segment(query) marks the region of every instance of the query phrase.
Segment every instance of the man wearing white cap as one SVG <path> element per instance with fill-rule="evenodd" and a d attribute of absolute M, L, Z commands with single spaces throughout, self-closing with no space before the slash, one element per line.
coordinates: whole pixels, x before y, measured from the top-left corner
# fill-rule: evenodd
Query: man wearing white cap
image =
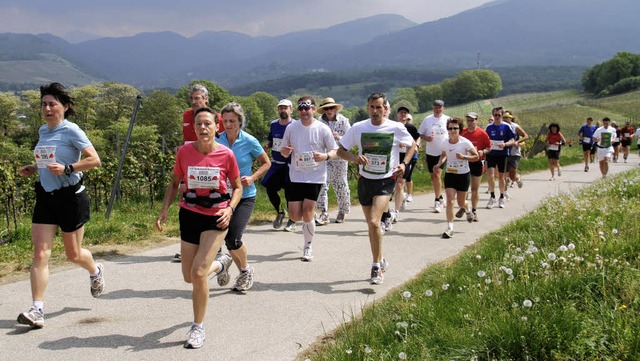
<path fill-rule="evenodd" d="M 277 212 L 277 215 L 273 223 L 273 229 L 280 229 L 286 213 L 283 205 L 281 208 L 281 199 L 278 193 L 281 189 L 285 189 L 285 199 L 288 199 L 289 171 L 290 157 L 284 157 L 280 152 L 282 139 L 284 135 L 286 128 L 294 121 L 291 117 L 292 111 L 292 102 L 287 99 L 281 99 L 278 104 L 278 110 L 279 118 L 271 122 L 267 145 L 264 147 L 265 151 L 270 149 L 272 155 L 271 166 L 260 183 L 266 188 L 268 197 Z M 284 230 L 291 231 L 295 231 L 295 222 L 289 220 Z"/>
<path fill-rule="evenodd" d="M 316 220 L 316 225 L 324 225 L 329 223 L 328 204 L 328 194 L 329 184 L 331 184 L 337 197 L 338 207 L 338 212 L 335 223 L 343 223 L 347 214 L 350 212 L 350 191 L 348 181 L 348 162 L 338 157 L 327 162 L 327 180 L 322 188 L 318 199 L 317 208 L 321 213 Z M 338 113 L 344 108 L 341 104 L 336 103 L 333 98 L 327 97 L 321 103 L 316 112 L 321 114 L 320 121 L 329 127 L 336 142 L 338 142 L 342 137 L 351 127 L 349 119 Z"/>

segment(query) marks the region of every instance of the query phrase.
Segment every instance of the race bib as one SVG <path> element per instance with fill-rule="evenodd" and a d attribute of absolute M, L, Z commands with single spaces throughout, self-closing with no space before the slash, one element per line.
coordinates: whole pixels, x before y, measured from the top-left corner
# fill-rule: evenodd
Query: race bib
<path fill-rule="evenodd" d="M 587 143 L 587 144 L 591 143 L 591 138 L 589 137 L 584 137 L 583 139 L 583 143 Z"/>
<path fill-rule="evenodd" d="M 307 151 L 309 152 L 305 152 L 297 153 L 296 158 L 296 166 L 299 168 L 312 168 L 317 166 L 317 164 L 313 159 L 313 152 L 311 151 Z"/>
<path fill-rule="evenodd" d="M 559 146 L 555 144 L 552 144 L 548 146 L 548 150 L 553 151 L 555 151 L 559 150 Z"/>
<path fill-rule="evenodd" d="M 380 155 L 376 154 L 366 153 L 365 156 L 370 162 L 364 166 L 364 170 L 371 173 L 386 173 L 387 169 L 388 159 L 388 155 Z"/>
<path fill-rule="evenodd" d="M 630 133 L 624 133 L 624 137 L 626 138 L 630 137 Z"/>
<path fill-rule="evenodd" d="M 505 148 L 501 148 L 500 145 L 505 143 L 501 140 L 491 140 L 491 145 L 492 145 L 491 149 L 494 150 L 502 150 Z"/>
<path fill-rule="evenodd" d="M 456 159 L 448 159 L 447 162 L 447 166 L 446 171 L 447 173 L 460 174 L 468 173 L 469 172 L 468 161 L 464 160 Z"/>
<path fill-rule="evenodd" d="M 52 164 L 56 162 L 55 158 L 56 146 L 37 146 L 34 150 L 34 154 L 37 166 L 37 168 L 46 168 L 48 164 Z"/>
<path fill-rule="evenodd" d="M 188 182 L 187 187 L 190 189 L 194 189 L 198 188 L 205 189 L 219 189 L 220 183 L 220 168 L 210 167 L 206 167 L 188 166 Z"/>
<path fill-rule="evenodd" d="M 282 138 L 273 138 L 272 143 L 273 143 L 272 150 L 273 151 L 275 151 L 280 152 L 280 151 L 282 147 Z"/>

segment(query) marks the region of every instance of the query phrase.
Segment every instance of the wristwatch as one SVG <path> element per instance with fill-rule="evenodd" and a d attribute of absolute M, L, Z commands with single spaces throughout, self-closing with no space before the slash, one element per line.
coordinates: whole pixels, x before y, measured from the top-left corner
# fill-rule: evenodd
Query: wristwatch
<path fill-rule="evenodd" d="M 74 168 L 72 164 L 68 164 L 70 165 L 66 165 L 64 171 L 65 175 L 69 176 L 70 175 L 74 172 Z"/>
<path fill-rule="evenodd" d="M 232 214 L 234 214 L 236 209 L 234 206 L 229 205 L 229 207 L 232 211 Z"/>

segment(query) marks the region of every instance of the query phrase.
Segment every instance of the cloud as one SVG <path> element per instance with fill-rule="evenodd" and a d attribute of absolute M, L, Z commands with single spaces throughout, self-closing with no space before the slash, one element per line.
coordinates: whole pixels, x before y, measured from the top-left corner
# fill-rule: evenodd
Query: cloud
<path fill-rule="evenodd" d="M 44 6 L 40 0 L 13 0 L 0 2 L 0 32 L 40 33 L 45 32 L 60 35 L 77 30 L 104 36 L 127 36 L 142 32 L 173 31 L 189 37 L 202 31 L 216 31 L 229 30 L 254 35 L 276 35 L 299 30 L 322 28 L 356 19 L 383 13 L 399 14 L 417 23 L 421 23 L 456 14 L 463 10 L 482 5 L 490 0 L 348 0 L 327 0 L 312 2 L 301 2 L 297 0 L 241 0 L 229 1 L 192 0 L 185 2 L 170 0 L 140 0 L 133 2 L 126 0 L 111 0 L 98 2 L 82 0 L 60 1 Z"/>

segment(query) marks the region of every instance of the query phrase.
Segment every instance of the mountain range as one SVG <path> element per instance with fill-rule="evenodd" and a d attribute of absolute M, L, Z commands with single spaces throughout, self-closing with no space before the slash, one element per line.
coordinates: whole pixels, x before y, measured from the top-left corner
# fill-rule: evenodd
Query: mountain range
<path fill-rule="evenodd" d="M 419 25 L 399 15 L 378 15 L 321 29 L 295 32 L 273 37 L 247 35 L 229 31 L 203 32 L 189 38 L 172 32 L 143 33 L 128 37 L 102 38 L 74 43 L 49 34 L 0 34 L 0 84 L 37 84 L 50 80 L 58 80 L 73 86 L 98 80 L 118 81 L 142 88 L 177 87 L 186 84 L 192 79 L 209 79 L 225 87 L 230 87 L 287 76 L 320 72 L 369 71 L 381 68 L 469 69 L 479 67 L 492 68 L 528 65 L 562 66 L 571 65 L 591 66 L 608 59 L 619 51 L 640 52 L 640 21 L 636 18 L 640 11 L 640 2 L 633 0 L 498 0 L 452 16 Z M 39 71 L 30 70 L 36 65 Z"/>

